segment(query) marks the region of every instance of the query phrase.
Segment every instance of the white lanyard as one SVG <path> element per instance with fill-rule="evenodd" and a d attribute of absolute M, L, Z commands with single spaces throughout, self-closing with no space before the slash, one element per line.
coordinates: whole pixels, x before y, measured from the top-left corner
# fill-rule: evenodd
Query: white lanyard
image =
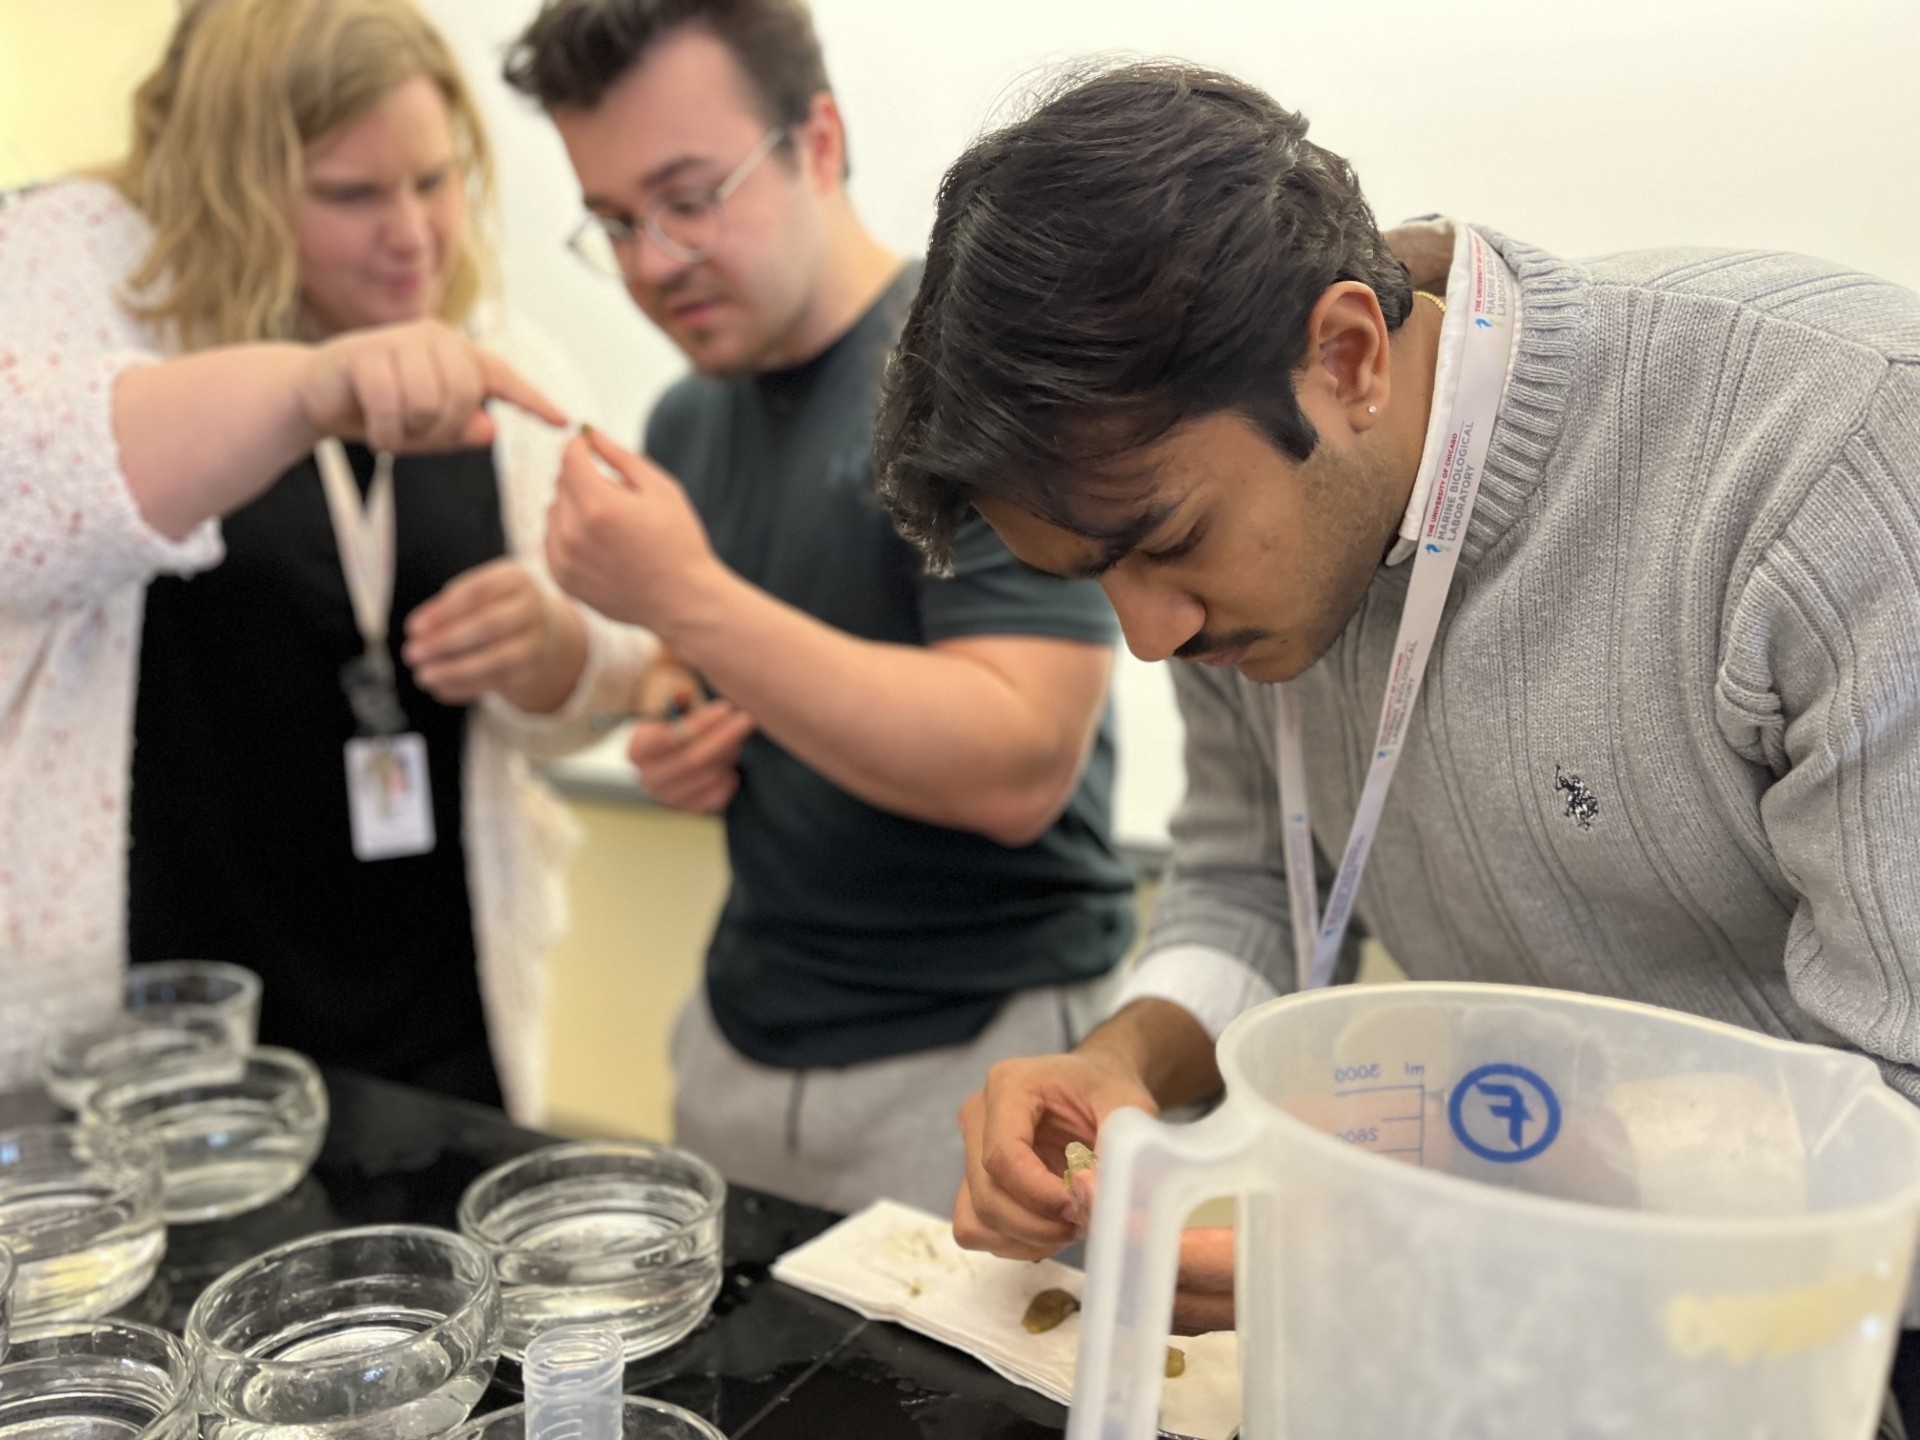
<path fill-rule="evenodd" d="M 1303 990 L 1328 985 L 1424 676 L 1479 487 L 1486 454 L 1510 364 L 1513 276 L 1487 243 L 1463 224 L 1458 229 L 1448 292 L 1449 305 L 1466 311 L 1458 330 L 1455 366 L 1440 365 L 1421 465 L 1434 474 L 1380 715 L 1371 764 L 1323 919 L 1319 913 L 1299 695 L 1291 684 L 1282 684 L 1277 701 L 1277 763 L 1298 986 Z M 1449 373 L 1455 382 L 1451 396 L 1441 392 Z"/>
<path fill-rule="evenodd" d="M 348 813 L 353 854 L 363 862 L 431 853 L 437 843 L 426 745 L 421 733 L 407 731 L 407 717 L 398 699 L 388 633 L 397 564 L 393 456 L 380 452 L 364 507 L 342 445 L 332 438 L 322 440 L 315 451 L 355 621 L 364 643 L 363 655 L 343 666 L 340 681 L 361 733 L 345 743 Z"/>
<path fill-rule="evenodd" d="M 392 454 L 383 451 L 377 456 L 372 484 L 364 507 L 343 447 L 337 439 L 325 438 L 316 446 L 315 457 L 323 484 L 355 620 L 369 654 L 385 654 L 396 568 L 396 540 Z"/>

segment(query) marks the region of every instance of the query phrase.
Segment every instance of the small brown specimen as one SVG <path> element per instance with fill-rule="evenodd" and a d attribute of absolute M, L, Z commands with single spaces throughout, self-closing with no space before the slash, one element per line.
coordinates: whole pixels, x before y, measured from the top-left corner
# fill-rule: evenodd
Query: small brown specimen
<path fill-rule="evenodd" d="M 1056 1288 L 1039 1292 L 1032 1299 L 1022 1319 L 1023 1326 L 1030 1333 L 1039 1334 L 1054 1329 L 1080 1308 L 1079 1301 L 1067 1291 Z"/>

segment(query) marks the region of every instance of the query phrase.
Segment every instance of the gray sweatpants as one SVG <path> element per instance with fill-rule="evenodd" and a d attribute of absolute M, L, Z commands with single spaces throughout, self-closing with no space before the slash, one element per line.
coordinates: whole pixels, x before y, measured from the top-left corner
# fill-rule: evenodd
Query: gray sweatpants
<path fill-rule="evenodd" d="M 675 1143 L 706 1158 L 733 1182 L 836 1211 L 850 1212 L 884 1196 L 942 1215 L 949 1214 L 965 1168 L 956 1118 L 961 1103 L 982 1084 L 989 1067 L 1005 1058 L 1056 1053 L 1070 1048 L 1102 1018 L 1118 982 L 1116 975 L 1074 985 L 1040 987 L 1014 993 L 984 1030 L 970 1042 L 853 1066 L 796 1071 L 760 1065 L 737 1052 L 720 1033 L 701 986 L 679 1014 L 672 1040 Z"/>

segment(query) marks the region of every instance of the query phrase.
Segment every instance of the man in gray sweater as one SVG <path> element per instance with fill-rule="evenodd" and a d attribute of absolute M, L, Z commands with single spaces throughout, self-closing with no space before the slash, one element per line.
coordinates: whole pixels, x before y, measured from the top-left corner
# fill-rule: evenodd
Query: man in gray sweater
<path fill-rule="evenodd" d="M 1151 1110 L 1209 1099 L 1220 1088 L 1211 1043 L 1234 1014 L 1297 984 L 1284 821 L 1307 811 L 1322 865 L 1339 860 L 1372 767 L 1390 673 L 1406 719 L 1356 912 L 1414 978 L 1543 985 L 1644 1001 L 1873 1056 L 1895 1089 L 1920 1099 L 1920 296 L 1801 256 L 1665 250 L 1574 264 L 1487 231 L 1462 230 L 1449 295 L 1418 294 L 1388 251 L 1346 162 L 1306 140 L 1304 120 L 1230 78 L 1162 64 L 1087 79 L 969 149 L 945 178 L 924 280 L 895 358 L 879 444 L 895 518 L 938 561 L 965 515 L 983 513 L 1016 554 L 1047 571 L 1100 577 L 1136 655 L 1175 660 L 1189 783 L 1150 943 L 1117 1012 L 1071 1054 L 1001 1063 L 962 1113 L 970 1163 L 954 1221 L 963 1244 L 1033 1258 L 1075 1239 L 1082 1217 L 1059 1181 L 1063 1148 L 1123 1104 Z M 1421 617 L 1413 553 L 1459 517 L 1433 490 L 1462 480 L 1452 436 L 1478 474 L 1431 644 L 1408 646 L 1398 626 Z M 1203 1327 L 1230 1314 L 1230 1275 L 1190 1251 L 1184 1318 Z M 1298 705 L 1305 795 L 1282 814 L 1275 710 L 1282 694 Z M 1477 428 L 1470 395 L 1474 364 L 1493 378 Z M 1422 689 L 1404 671 L 1430 653 Z"/>

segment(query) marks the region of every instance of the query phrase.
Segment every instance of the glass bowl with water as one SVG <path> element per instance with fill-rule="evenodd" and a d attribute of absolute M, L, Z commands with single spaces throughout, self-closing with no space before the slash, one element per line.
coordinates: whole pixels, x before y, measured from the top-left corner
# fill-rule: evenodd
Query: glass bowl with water
<path fill-rule="evenodd" d="M 134 1014 L 177 1020 L 188 1017 L 209 1018 L 227 1026 L 236 1050 L 245 1051 L 257 1043 L 262 984 L 255 972 L 234 963 L 201 960 L 170 960 L 127 967 L 123 1007 Z"/>
<path fill-rule="evenodd" d="M 199 1416 L 192 1400 L 190 1364 L 181 1341 L 161 1330 L 129 1321 L 59 1323 L 22 1332 L 0 1362 L 0 1440 L 193 1440 Z"/>
<path fill-rule="evenodd" d="M 228 1021 L 214 1015 L 162 1008 L 147 1012 L 123 1011 L 80 1028 L 49 1036 L 42 1050 L 41 1077 L 50 1096 L 67 1111 L 78 1113 L 94 1090 L 107 1081 L 159 1062 L 186 1057 L 239 1056 Z"/>
<path fill-rule="evenodd" d="M 541 1149 L 489 1171 L 467 1188 L 457 1209 L 460 1229 L 491 1255 L 500 1281 L 505 1322 L 503 1352 L 517 1361 L 534 1335 L 558 1325 L 605 1325 L 619 1332 L 628 1361 L 666 1349 L 689 1334 L 707 1314 L 720 1287 L 725 1182 L 715 1169 L 694 1155 L 664 1145 L 632 1141 L 571 1143 Z"/>
<path fill-rule="evenodd" d="M 67 1124 L 26 1127 L 0 1132 L 0 1240 L 14 1255 L 13 1322 L 20 1329 L 54 1320 L 95 1318 L 113 1311 L 137 1295 L 151 1280 L 165 1247 L 162 1153 L 149 1138 L 121 1127 Z"/>
<path fill-rule="evenodd" d="M 190 1440 L 197 1428 L 197 1412 L 192 1403 L 190 1363 L 180 1340 L 160 1329 L 127 1321 L 60 1322 L 22 1332 L 0 1362 L 0 1440 Z"/>
<path fill-rule="evenodd" d="M 100 1084 L 85 1100 L 81 1113 L 84 1123 L 119 1125 L 149 1135 L 163 1150 L 165 1174 L 164 1214 L 170 1223 L 190 1223 L 235 1216 L 266 1204 L 293 1189 L 309 1171 L 323 1141 L 328 1119 L 327 1094 L 317 1068 L 307 1058 L 289 1050 L 260 1046 L 244 1056 L 223 1052 L 171 1056 Z"/>
<path fill-rule="evenodd" d="M 486 1256 L 474 1244 L 448 1231 L 401 1224 L 323 1233 L 273 1249 L 229 1271 L 206 1290 L 188 1313 L 186 1336 L 196 1369 L 205 1440 L 241 1440 L 268 1429 L 280 1440 L 424 1440 L 443 1435 L 466 1419 L 491 1380 L 500 1349 L 500 1295 Z"/>
<path fill-rule="evenodd" d="M 637 1396 L 621 1396 L 621 1428 L 616 1440 L 726 1440 L 724 1433 L 710 1423 L 677 1405 Z M 556 1440 L 556 1438 L 528 1434 L 525 1404 L 502 1408 L 468 1424 L 452 1440 Z"/>

